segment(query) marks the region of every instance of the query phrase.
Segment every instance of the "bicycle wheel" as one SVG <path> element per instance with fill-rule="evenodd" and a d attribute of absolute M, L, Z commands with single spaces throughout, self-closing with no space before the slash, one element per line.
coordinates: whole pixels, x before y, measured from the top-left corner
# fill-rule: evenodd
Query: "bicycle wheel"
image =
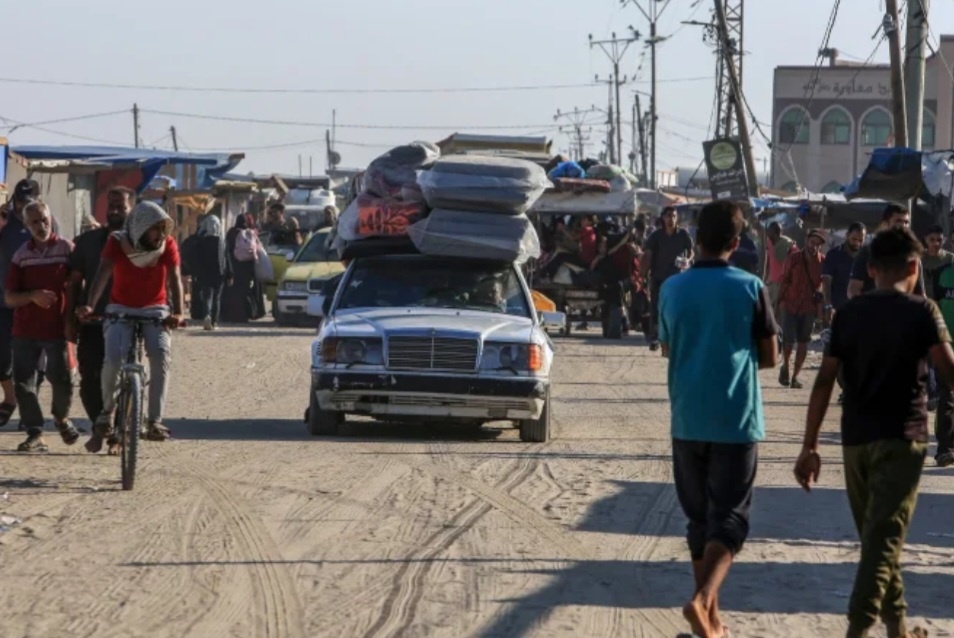
<path fill-rule="evenodd" d="M 116 420 L 115 426 L 120 434 L 122 447 L 121 454 L 122 486 L 123 490 L 132 490 L 134 485 L 139 441 L 142 424 L 142 380 L 139 374 L 135 372 L 130 372 L 125 375 L 117 405 Z"/>

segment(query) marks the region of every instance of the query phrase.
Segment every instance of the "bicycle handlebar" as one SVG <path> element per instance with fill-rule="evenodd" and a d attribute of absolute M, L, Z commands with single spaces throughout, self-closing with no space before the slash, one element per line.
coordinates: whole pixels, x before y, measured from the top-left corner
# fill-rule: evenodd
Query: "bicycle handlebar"
<path fill-rule="evenodd" d="M 84 321 L 88 322 L 109 320 L 107 321 L 130 323 L 137 323 L 155 325 L 166 325 L 171 315 L 163 317 L 145 317 L 124 313 L 105 313 L 103 314 L 92 314 L 85 317 Z M 185 326 L 187 322 L 183 321 L 179 326 Z"/>

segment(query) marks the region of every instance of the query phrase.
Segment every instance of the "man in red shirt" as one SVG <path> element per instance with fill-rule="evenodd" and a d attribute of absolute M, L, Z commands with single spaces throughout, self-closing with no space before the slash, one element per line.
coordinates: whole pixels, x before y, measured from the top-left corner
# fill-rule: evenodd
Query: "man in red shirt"
<path fill-rule="evenodd" d="M 80 436 L 69 420 L 73 389 L 66 335 L 66 302 L 65 287 L 69 274 L 68 261 L 74 245 L 53 233 L 52 220 L 48 206 L 38 199 L 26 205 L 23 214 L 31 238 L 14 253 L 4 286 L 4 301 L 8 307 L 14 308 L 12 335 L 14 356 L 13 377 L 22 426 L 27 430 L 27 438 L 17 449 L 22 452 L 45 452 L 49 449 L 43 439 L 44 418 L 37 396 L 37 362 L 43 352 L 47 358 L 46 376 L 52 387 L 52 412 L 56 428 L 67 445 L 75 444 Z"/>
<path fill-rule="evenodd" d="M 597 256 L 598 252 L 598 242 L 596 230 L 594 226 L 595 222 L 595 218 L 591 216 L 586 216 L 581 219 L 580 240 L 580 255 L 585 267 L 589 268 Z"/>
<path fill-rule="evenodd" d="M 123 314 L 147 318 L 163 318 L 164 326 L 149 324 L 143 325 L 144 343 L 150 366 L 146 439 L 164 441 L 170 432 L 161 424 L 168 385 L 168 375 L 171 358 L 171 337 L 168 330 L 183 325 L 183 290 L 180 271 L 180 257 L 177 243 L 171 235 L 174 223 L 161 207 L 150 202 L 141 202 L 132 210 L 125 230 L 111 234 L 103 251 L 99 270 L 91 288 L 87 305 L 76 310 L 81 319 L 89 318 L 112 278 L 110 301 L 106 308 L 107 315 Z M 113 418 L 120 374 L 132 335 L 133 324 L 106 320 L 104 328 L 105 342 L 105 357 L 102 374 L 104 408 L 94 427 L 94 433 L 86 447 L 92 454 L 101 450 L 104 439 L 108 439 L 110 454 L 118 453 L 118 439 L 113 436 Z"/>
<path fill-rule="evenodd" d="M 824 257 L 819 250 L 826 243 L 826 237 L 822 231 L 816 229 L 809 232 L 803 250 L 790 253 L 784 263 L 779 290 L 780 305 L 783 311 L 782 331 L 783 335 L 783 362 L 779 374 L 779 384 L 799 390 L 802 386 L 798 376 L 806 360 L 808 345 L 812 339 L 813 327 L 823 300 L 822 279 Z M 789 378 L 791 357 L 794 346 L 795 356 L 794 367 Z"/>

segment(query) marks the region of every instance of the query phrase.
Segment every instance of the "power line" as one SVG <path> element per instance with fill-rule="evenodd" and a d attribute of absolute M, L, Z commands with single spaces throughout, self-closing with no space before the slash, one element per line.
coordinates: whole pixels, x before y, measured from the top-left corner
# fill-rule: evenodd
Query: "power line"
<path fill-rule="evenodd" d="M 0 116 L 5 122 L 11 122 L 22 128 L 28 127 L 46 133 L 80 140 L 93 142 L 115 146 L 125 146 L 125 142 L 118 142 L 114 140 L 110 140 L 74 134 L 62 131 L 51 129 L 36 125 L 17 121 L 7 117 Z"/>
<path fill-rule="evenodd" d="M 543 128 L 548 131 L 557 128 L 553 125 L 540 124 L 510 125 L 390 125 L 348 124 L 334 123 L 335 127 L 339 128 L 373 130 L 485 130 L 519 130 Z M 207 120 L 259 124 L 327 128 L 333 127 L 331 123 L 321 122 L 309 122 L 263 119 L 229 116 L 189 113 L 147 109 L 140 109 L 140 112 L 171 117 L 178 117 Z"/>
<path fill-rule="evenodd" d="M 418 88 L 393 88 L 348 89 L 340 88 L 316 89 L 301 88 L 205 87 L 178 85 L 158 85 L 52 80 L 41 80 L 22 78 L 0 78 L 0 83 L 64 87 L 150 91 L 245 94 L 316 94 L 323 95 L 406 94 L 434 94 L 512 92 L 580 89 L 598 87 L 596 83 L 468 87 Z M 660 82 L 674 83 L 695 82 L 710 79 L 706 77 L 684 77 L 660 80 Z"/>
<path fill-rule="evenodd" d="M 9 134 L 20 128 L 37 128 L 44 125 L 51 124 L 55 124 L 86 120 L 118 115 L 124 115 L 128 113 L 128 110 L 115 111 L 83 115 L 44 121 L 29 123 L 18 123 L 13 126 L 9 127 L 8 135 Z"/>
<path fill-rule="evenodd" d="M 810 94 L 808 97 L 808 102 L 805 108 L 806 113 L 799 121 L 799 125 L 795 132 L 792 140 L 785 152 L 790 151 L 795 142 L 805 125 L 808 118 L 808 113 L 814 100 L 822 65 L 824 58 L 823 52 L 830 48 L 830 41 L 835 24 L 840 10 L 841 0 L 835 0 L 830 14 L 828 22 L 818 54 L 812 78 L 809 82 Z"/>

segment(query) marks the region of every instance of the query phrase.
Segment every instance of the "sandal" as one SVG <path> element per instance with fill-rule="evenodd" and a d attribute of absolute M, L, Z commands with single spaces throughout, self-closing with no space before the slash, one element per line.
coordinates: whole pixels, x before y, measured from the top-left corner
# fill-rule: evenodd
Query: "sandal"
<path fill-rule="evenodd" d="M 2 402 L 0 405 L 0 427 L 3 427 L 7 425 L 11 419 L 13 413 L 16 409 L 18 405 L 7 402 Z"/>
<path fill-rule="evenodd" d="M 26 440 L 17 447 L 18 452 L 35 453 L 44 453 L 49 451 L 48 445 L 44 442 L 42 432 L 30 434 Z"/>
<path fill-rule="evenodd" d="M 79 439 L 80 435 L 76 428 L 73 425 L 68 419 L 56 424 L 56 428 L 60 435 L 63 442 L 67 445 L 74 445 Z"/>
<path fill-rule="evenodd" d="M 112 414 L 101 414 L 96 420 L 93 427 L 93 433 L 89 440 L 86 442 L 85 447 L 88 452 L 94 454 L 100 452 L 103 446 L 104 440 L 109 439 L 110 446 L 112 446 L 113 436 Z"/>
<path fill-rule="evenodd" d="M 150 441 L 164 441 L 171 437 L 171 431 L 160 423 L 158 422 L 153 422 L 148 424 L 144 434 L 143 438 Z"/>

